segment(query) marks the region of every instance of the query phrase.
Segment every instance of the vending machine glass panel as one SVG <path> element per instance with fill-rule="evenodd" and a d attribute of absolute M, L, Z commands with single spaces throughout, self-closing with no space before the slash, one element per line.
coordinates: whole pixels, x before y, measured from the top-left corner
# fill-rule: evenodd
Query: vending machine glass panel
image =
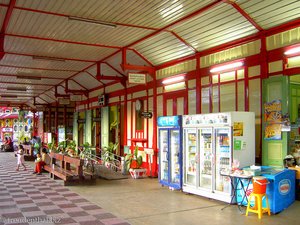
<path fill-rule="evenodd" d="M 230 126 L 225 128 L 215 128 L 215 141 L 216 149 L 215 156 L 216 160 L 215 167 L 215 181 L 216 179 L 215 186 L 215 190 L 218 191 L 230 193 L 230 180 L 225 176 L 221 176 L 222 169 L 223 170 L 230 170 L 231 166 L 232 157 L 231 156 L 231 130 Z"/>
<path fill-rule="evenodd" d="M 196 163 L 197 155 L 197 130 L 195 129 L 186 129 L 185 132 L 185 138 L 184 143 L 185 147 L 184 148 L 186 152 L 185 153 L 184 165 L 185 171 L 185 183 L 189 185 L 196 185 L 196 177 L 197 161 Z"/>
<path fill-rule="evenodd" d="M 180 143 L 180 134 L 179 130 L 170 130 L 170 151 L 171 149 L 170 156 L 170 163 L 171 179 L 171 183 L 179 183 L 180 181 L 180 154 L 179 156 L 180 147 L 179 149 Z"/>
<path fill-rule="evenodd" d="M 213 154 L 213 143 L 212 145 L 213 137 L 212 128 L 202 128 L 199 133 L 200 135 L 200 164 L 200 187 L 208 189 L 212 189 L 212 179 L 214 159 Z"/>
<path fill-rule="evenodd" d="M 169 181 L 168 180 L 168 151 L 169 153 L 168 144 L 168 131 L 166 130 L 160 130 L 159 136 L 160 138 L 159 142 L 160 154 L 160 169 L 161 167 L 160 176 L 161 180 Z"/>

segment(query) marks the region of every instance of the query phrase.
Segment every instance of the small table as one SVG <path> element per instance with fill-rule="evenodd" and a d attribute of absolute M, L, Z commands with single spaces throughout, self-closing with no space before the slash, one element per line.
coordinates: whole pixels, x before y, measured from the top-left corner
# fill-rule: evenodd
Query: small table
<path fill-rule="evenodd" d="M 243 212 L 241 208 L 245 199 L 246 199 L 246 202 L 248 202 L 247 191 L 250 183 L 253 177 L 252 175 L 248 175 L 230 174 L 220 174 L 223 176 L 227 176 L 229 177 L 231 182 L 231 186 L 232 196 L 229 205 L 233 204 L 234 197 L 238 196 L 237 195 L 236 192 L 240 190 L 242 191 L 243 197 L 241 201 L 236 203 L 240 212 Z M 247 184 L 245 187 L 244 183 L 242 181 L 242 180 L 246 180 Z M 223 208 L 222 209 L 222 210 L 228 206 L 228 205 Z M 240 183 L 240 188 L 239 186 Z"/>

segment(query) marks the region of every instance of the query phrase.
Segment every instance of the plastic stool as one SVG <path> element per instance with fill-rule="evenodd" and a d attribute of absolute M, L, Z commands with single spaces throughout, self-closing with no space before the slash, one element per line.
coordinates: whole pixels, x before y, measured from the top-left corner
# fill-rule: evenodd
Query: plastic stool
<path fill-rule="evenodd" d="M 267 212 L 269 216 L 271 215 L 270 210 L 267 194 L 261 194 L 251 193 L 249 197 L 248 202 L 246 213 L 246 216 L 248 216 L 248 212 L 258 213 L 258 218 L 261 219 L 262 215 L 262 214 Z M 267 208 L 263 208 L 262 205 L 262 199 L 265 195 Z M 253 196 L 256 204 L 252 207 L 250 206 L 250 202 L 252 198 Z"/>

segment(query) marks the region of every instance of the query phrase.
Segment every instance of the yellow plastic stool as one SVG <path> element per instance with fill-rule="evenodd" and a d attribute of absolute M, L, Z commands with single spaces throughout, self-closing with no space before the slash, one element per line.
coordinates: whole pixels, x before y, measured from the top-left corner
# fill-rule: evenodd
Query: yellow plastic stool
<path fill-rule="evenodd" d="M 261 219 L 262 215 L 262 214 L 267 212 L 269 216 L 271 215 L 270 210 L 267 194 L 259 194 L 251 193 L 249 197 L 248 202 L 246 213 L 246 216 L 248 216 L 248 212 L 258 213 L 258 218 Z M 267 208 L 263 208 L 262 205 L 262 199 L 265 195 Z M 255 203 L 256 204 L 252 207 L 251 208 L 250 204 L 252 197 L 254 197 Z"/>

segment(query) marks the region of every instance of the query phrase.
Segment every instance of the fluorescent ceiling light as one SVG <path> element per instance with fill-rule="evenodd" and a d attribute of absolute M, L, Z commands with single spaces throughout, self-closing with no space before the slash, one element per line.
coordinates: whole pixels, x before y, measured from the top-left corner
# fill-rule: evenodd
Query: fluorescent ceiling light
<path fill-rule="evenodd" d="M 15 77 L 18 79 L 22 79 L 37 80 L 41 80 L 41 77 L 31 76 L 23 76 L 19 75 Z"/>
<path fill-rule="evenodd" d="M 19 98 L 15 95 L 1 95 L 1 98 Z"/>
<path fill-rule="evenodd" d="M 84 18 L 72 16 L 69 16 L 68 19 L 71 20 L 78 21 L 82 22 L 91 23 L 104 26 L 111 28 L 116 28 L 117 26 L 116 24 L 102 21 L 98 20 L 96 20 Z"/>
<path fill-rule="evenodd" d="M 33 56 L 31 57 L 35 60 L 43 60 L 52 61 L 56 61 L 65 62 L 65 59 L 53 57 L 41 56 Z"/>
<path fill-rule="evenodd" d="M 211 73 L 219 72 L 222 71 L 236 68 L 242 66 L 243 66 L 243 62 L 237 62 L 233 63 L 221 66 L 216 67 L 210 70 Z"/>
<path fill-rule="evenodd" d="M 27 91 L 27 89 L 22 87 L 7 87 L 7 90 L 12 91 Z"/>
<path fill-rule="evenodd" d="M 167 92 L 170 91 L 174 91 L 178 90 L 185 89 L 185 82 L 181 82 L 177 83 L 164 86 L 164 90 Z"/>
<path fill-rule="evenodd" d="M 185 77 L 182 75 L 180 76 L 176 76 L 168 78 L 162 81 L 163 84 L 169 84 L 178 82 L 184 80 Z"/>
<path fill-rule="evenodd" d="M 300 47 L 296 47 L 291 49 L 290 49 L 284 52 L 285 55 L 291 55 L 297 53 L 299 53 L 300 51 Z"/>

